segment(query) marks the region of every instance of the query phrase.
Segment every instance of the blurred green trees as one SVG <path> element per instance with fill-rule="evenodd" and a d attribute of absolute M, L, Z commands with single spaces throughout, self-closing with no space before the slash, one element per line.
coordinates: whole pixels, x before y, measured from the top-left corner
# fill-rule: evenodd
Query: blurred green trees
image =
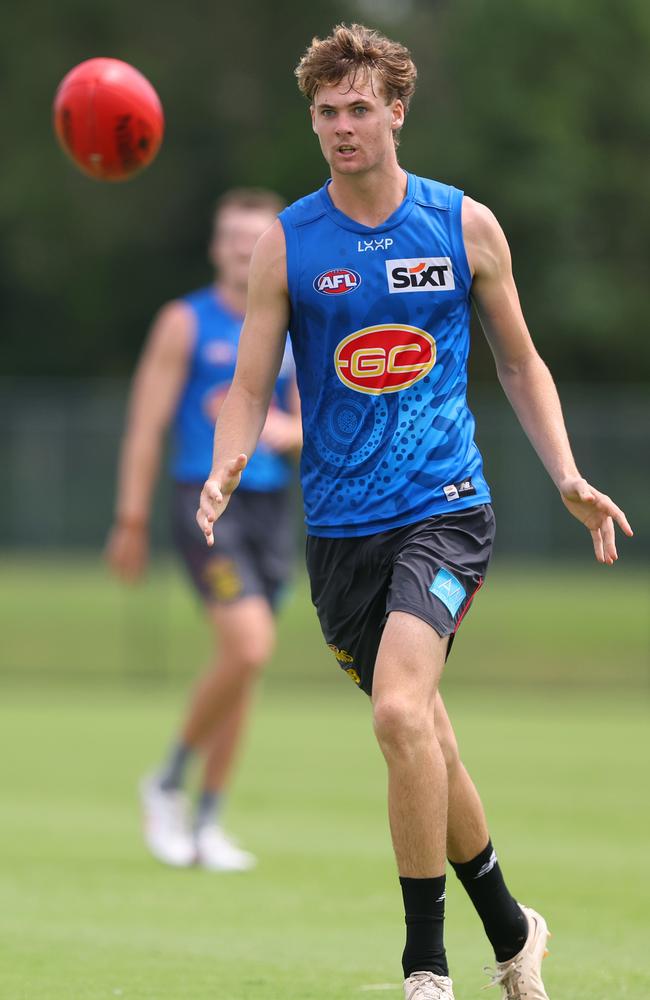
<path fill-rule="evenodd" d="M 482 0 L 310 0 L 240 0 L 235 5 L 197 0 L 188 5 L 141 0 L 136 9 L 124 0 L 61 0 L 55 5 L 32 1 L 3 8 L 0 38 L 0 75 L 3 79 L 0 297 L 3 313 L 2 371 L 11 374 L 103 374 L 129 371 L 153 312 L 160 303 L 209 279 L 204 253 L 213 198 L 228 185 L 247 183 L 274 186 L 290 200 L 320 185 L 327 174 L 291 72 L 312 35 L 326 33 L 336 20 L 363 20 L 408 44 L 420 70 L 420 82 L 403 137 L 400 159 L 409 169 L 456 184 L 494 209 L 510 240 L 521 297 L 540 350 L 561 379 L 637 381 L 650 375 L 650 352 L 644 323 L 650 202 L 645 153 L 650 119 L 650 5 L 638 0 Z M 50 126 L 50 103 L 59 80 L 75 63 L 94 55 L 113 55 L 136 64 L 157 87 L 167 114 L 167 135 L 159 158 L 145 174 L 125 185 L 101 185 L 78 174 L 57 148 Z M 475 374 L 491 377 L 488 351 L 477 351 Z"/>

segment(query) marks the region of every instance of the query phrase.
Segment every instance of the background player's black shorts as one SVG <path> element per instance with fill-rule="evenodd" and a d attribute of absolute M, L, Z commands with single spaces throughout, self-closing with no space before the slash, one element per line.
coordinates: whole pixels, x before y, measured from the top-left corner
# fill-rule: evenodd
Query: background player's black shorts
<path fill-rule="evenodd" d="M 340 665 L 367 694 L 371 695 L 374 666 L 385 622 L 390 611 L 407 612 L 427 622 L 442 636 L 450 636 L 449 652 L 454 635 L 485 575 L 491 552 L 495 528 L 494 514 L 490 505 L 486 504 L 452 513 L 432 516 L 414 524 L 371 535 L 351 538 L 327 538 L 307 536 L 307 564 L 311 585 L 311 593 L 325 639 Z"/>
<path fill-rule="evenodd" d="M 234 492 L 225 511 L 214 526 L 214 546 L 209 548 L 195 518 L 203 483 L 175 483 L 172 500 L 172 525 L 174 541 L 196 588 L 204 599 L 211 602 L 230 603 L 251 595 L 263 595 L 274 610 L 292 574 L 295 554 L 295 524 L 293 514 L 293 498 L 290 490 L 263 492 L 239 489 Z"/>

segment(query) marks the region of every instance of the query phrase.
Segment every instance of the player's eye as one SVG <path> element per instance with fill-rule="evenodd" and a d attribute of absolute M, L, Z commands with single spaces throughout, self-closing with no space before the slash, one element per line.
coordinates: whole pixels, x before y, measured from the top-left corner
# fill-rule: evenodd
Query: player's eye
<path fill-rule="evenodd" d="M 357 106 L 352 110 L 354 110 L 354 114 L 359 117 L 364 115 L 367 111 L 367 107 L 363 106 Z"/>

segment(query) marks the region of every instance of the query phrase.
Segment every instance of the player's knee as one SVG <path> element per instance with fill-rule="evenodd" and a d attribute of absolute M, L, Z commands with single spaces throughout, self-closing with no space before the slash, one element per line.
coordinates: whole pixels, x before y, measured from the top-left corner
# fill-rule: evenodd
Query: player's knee
<path fill-rule="evenodd" d="M 259 674 L 263 669 L 273 653 L 275 642 L 275 634 L 273 629 L 259 622 L 256 628 L 249 630 L 238 637 L 237 659 L 241 669 L 252 676 Z"/>
<path fill-rule="evenodd" d="M 429 714 L 398 694 L 392 694 L 378 698 L 373 707 L 373 720 L 376 737 L 384 754 L 389 755 L 408 753 L 422 742 L 432 739 L 433 728 Z"/>
<path fill-rule="evenodd" d="M 260 636 L 249 636 L 239 649 L 237 656 L 238 666 L 241 672 L 252 679 L 261 673 L 273 653 L 273 642 L 271 638 Z"/>

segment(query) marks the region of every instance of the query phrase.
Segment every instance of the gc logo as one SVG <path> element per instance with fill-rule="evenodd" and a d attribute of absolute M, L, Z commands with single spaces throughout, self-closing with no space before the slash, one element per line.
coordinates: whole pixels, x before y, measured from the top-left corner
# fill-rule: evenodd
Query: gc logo
<path fill-rule="evenodd" d="M 350 335 L 338 344 L 334 357 L 335 369 L 340 380 L 347 386 L 357 391 L 376 395 L 398 391 L 409 386 L 423 378 L 434 366 L 436 358 L 436 346 L 434 338 L 425 331 L 415 327 L 397 324 L 383 324 L 365 328 Z"/>

